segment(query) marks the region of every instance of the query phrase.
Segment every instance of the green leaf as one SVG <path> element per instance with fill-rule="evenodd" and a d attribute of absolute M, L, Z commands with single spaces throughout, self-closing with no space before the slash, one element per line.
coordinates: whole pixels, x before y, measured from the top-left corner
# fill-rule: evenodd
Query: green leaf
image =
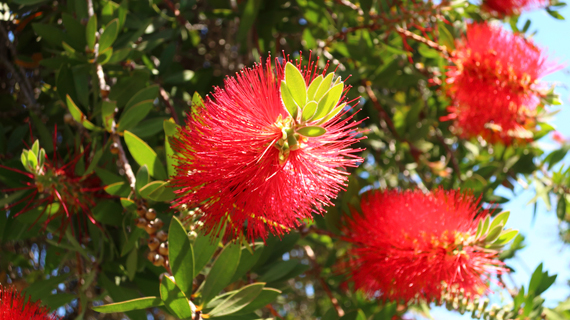
<path fill-rule="evenodd" d="M 93 51 L 95 46 L 96 41 L 97 23 L 97 17 L 98 16 L 95 15 L 91 16 L 87 24 L 86 29 L 86 40 L 89 50 Z"/>
<path fill-rule="evenodd" d="M 165 179 L 167 178 L 165 170 L 162 164 L 159 160 L 155 151 L 147 144 L 142 140 L 130 132 L 125 130 L 124 135 L 125 142 L 129 151 L 137 163 L 142 166 L 146 164 L 148 167 L 150 175 L 158 179 Z"/>
<path fill-rule="evenodd" d="M 335 73 L 329 73 L 321 82 L 314 96 L 313 100 L 318 102 L 319 101 L 320 101 L 323 96 L 326 92 L 328 92 L 331 87 L 332 81 L 334 74 Z"/>
<path fill-rule="evenodd" d="M 272 288 L 263 288 L 262 292 L 256 297 L 256 299 L 235 314 L 246 314 L 257 310 L 264 307 L 270 303 L 276 300 L 279 295 L 282 291 Z"/>
<path fill-rule="evenodd" d="M 98 283 L 101 287 L 105 288 L 111 298 L 118 303 L 121 301 L 139 299 L 140 297 L 139 293 L 131 289 L 127 288 L 123 285 L 118 285 L 113 281 L 109 280 L 105 275 L 106 274 L 101 273 L 98 278 Z M 131 310 L 126 312 L 127 316 L 132 319 L 142 319 L 146 318 L 146 312 L 142 310 Z M 137 228 L 137 230 L 142 230 Z"/>
<path fill-rule="evenodd" d="M 145 297 L 132 300 L 115 303 L 108 304 L 102 306 L 92 307 L 93 310 L 100 313 L 116 313 L 134 310 L 144 309 L 158 307 L 164 305 L 164 302 L 160 298 L 156 297 Z"/>
<path fill-rule="evenodd" d="M 85 128 L 89 130 L 93 130 L 98 129 L 94 124 L 90 122 L 82 112 L 73 101 L 69 95 L 66 95 L 66 100 L 68 108 L 72 116 L 78 123 L 82 124 Z"/>
<path fill-rule="evenodd" d="M 330 120 L 337 116 L 344 108 L 346 105 L 346 103 L 343 103 L 340 105 L 328 114 L 327 116 L 322 119 L 316 124 L 321 125 L 322 125 L 326 123 Z"/>
<path fill-rule="evenodd" d="M 121 48 L 123 49 L 116 50 L 114 51 L 112 56 L 111 57 L 107 62 L 109 64 L 113 64 L 121 62 L 127 58 L 133 50 L 130 48 Z"/>
<path fill-rule="evenodd" d="M 214 263 L 208 275 L 202 288 L 202 293 L 203 303 L 206 303 L 216 296 L 219 292 L 227 286 L 232 278 L 236 270 L 239 263 L 241 252 L 240 245 L 229 243 L 222 251 Z"/>
<path fill-rule="evenodd" d="M 54 26 L 55 25 L 48 24 L 32 23 L 32 26 L 35 33 L 48 43 L 53 46 L 58 47 L 62 47 L 62 42 L 66 40 L 65 35 L 62 30 Z"/>
<path fill-rule="evenodd" d="M 62 101 L 66 101 L 66 95 L 72 96 L 72 100 L 78 101 L 75 86 L 74 76 L 72 71 L 67 64 L 62 64 L 62 65 L 57 75 L 56 82 L 56 89 L 59 96 Z"/>
<path fill-rule="evenodd" d="M 499 213 L 497 216 L 496 215 L 490 225 L 489 229 L 493 230 L 492 229 L 500 224 L 505 225 L 507 223 L 510 213 L 509 211 Z"/>
<path fill-rule="evenodd" d="M 136 250 L 132 250 L 128 256 L 126 262 L 126 267 L 127 275 L 130 281 L 134 279 L 137 269 L 138 260 L 137 262 L 138 255 L 138 251 Z"/>
<path fill-rule="evenodd" d="M 490 230 L 485 239 L 485 242 L 489 244 L 493 243 L 500 235 L 503 229 L 503 225 L 501 224 L 498 225 L 491 229 Z"/>
<path fill-rule="evenodd" d="M 170 201 L 174 199 L 175 195 L 171 186 L 169 186 L 169 182 L 161 181 L 154 181 L 149 183 L 141 188 L 139 192 L 142 197 L 147 200 L 151 200 L 159 202 L 166 202 Z"/>
<path fill-rule="evenodd" d="M 174 156 L 174 151 L 171 146 L 170 141 L 171 137 L 175 136 L 179 130 L 180 126 L 174 123 L 173 119 L 163 121 L 163 126 L 165 134 L 165 147 L 166 155 L 167 169 L 169 177 L 175 176 L 176 172 L 176 168 L 178 161 Z"/>
<path fill-rule="evenodd" d="M 107 193 L 111 195 L 118 196 L 127 197 L 131 190 L 128 184 L 124 182 L 118 182 L 109 185 L 104 188 Z"/>
<path fill-rule="evenodd" d="M 20 190 L 16 192 L 15 192 L 4 198 L 0 198 L 0 207 L 4 207 L 4 206 L 13 202 L 21 197 L 27 190 Z"/>
<path fill-rule="evenodd" d="M 108 132 L 112 132 L 113 127 L 114 115 L 116 107 L 116 102 L 114 101 L 104 100 L 102 104 L 102 108 L 101 108 L 103 124 L 105 128 Z"/>
<path fill-rule="evenodd" d="M 135 106 L 136 105 L 140 104 L 140 102 L 151 100 L 151 102 L 155 100 L 158 96 L 159 90 L 160 89 L 159 85 L 151 85 L 153 86 L 146 87 L 142 89 L 135 94 L 130 98 L 126 104 L 125 109 L 125 111 Z"/>
<path fill-rule="evenodd" d="M 297 117 L 299 108 L 297 104 L 295 102 L 291 94 L 285 81 L 281 81 L 281 97 L 284 105 L 290 116 L 294 119 Z"/>
<path fill-rule="evenodd" d="M 439 42 L 450 50 L 454 50 L 455 48 L 455 40 L 452 34 L 448 29 L 445 23 L 440 21 L 438 24 L 439 38 Z"/>
<path fill-rule="evenodd" d="M 243 44 L 241 45 L 246 45 L 247 36 L 255 22 L 259 11 L 260 5 L 262 1 L 260 0 L 248 0 L 244 7 L 242 15 L 240 19 L 240 23 L 239 28 L 237 34 L 237 42 Z"/>
<path fill-rule="evenodd" d="M 317 110 L 312 120 L 318 120 L 323 118 L 327 116 L 337 105 L 342 95 L 344 88 L 344 83 L 339 83 L 330 89 L 319 101 Z"/>
<path fill-rule="evenodd" d="M 147 185 L 149 182 L 150 178 L 147 165 L 142 165 L 139 169 L 136 175 L 135 190 L 140 193 L 140 189 Z"/>
<path fill-rule="evenodd" d="M 164 305 L 178 317 L 182 319 L 192 318 L 192 311 L 188 299 L 178 286 L 173 281 L 170 276 L 165 275 L 162 279 L 160 286 L 160 294 L 161 298 L 164 302 Z"/>
<path fill-rule="evenodd" d="M 147 138 L 155 136 L 163 130 L 163 122 L 167 119 L 164 117 L 158 117 L 154 118 L 151 118 L 147 120 L 144 120 L 135 127 L 129 130 L 134 134 L 140 138 Z"/>
<path fill-rule="evenodd" d="M 564 220 L 566 213 L 566 205 L 567 207 L 566 200 L 564 194 L 560 194 L 558 198 L 557 208 L 556 210 L 557 216 L 560 220 Z"/>
<path fill-rule="evenodd" d="M 242 248 L 241 256 L 240 261 L 230 283 L 232 283 L 236 281 L 246 274 L 254 266 L 261 256 L 263 249 L 263 243 L 255 243 L 255 249 L 252 254 L 247 248 Z"/>
<path fill-rule="evenodd" d="M 113 54 L 113 48 L 111 47 L 109 47 L 104 50 L 100 52 L 97 58 L 96 62 L 102 65 L 106 64 L 111 58 Z"/>
<path fill-rule="evenodd" d="M 268 282 L 272 282 L 280 279 L 286 275 L 290 272 L 300 263 L 299 260 L 289 260 L 285 261 L 280 261 L 272 265 L 272 266 L 269 270 L 259 277 L 258 281 Z"/>
<path fill-rule="evenodd" d="M 117 202 L 108 200 L 103 200 L 98 202 L 92 209 L 93 217 L 98 221 L 102 223 L 118 227 L 122 225 L 123 218 L 122 213 L 123 209 Z"/>
<path fill-rule="evenodd" d="M 305 105 L 302 111 L 302 113 L 301 120 L 305 122 L 311 119 L 314 115 L 318 105 L 315 101 L 311 101 Z"/>
<path fill-rule="evenodd" d="M 551 9 L 547 7 L 546 9 L 547 13 L 553 17 L 558 20 L 565 20 L 565 18 L 557 11 L 551 10 Z"/>
<path fill-rule="evenodd" d="M 213 239 L 210 236 L 199 233 L 198 236 L 194 242 L 193 249 L 194 247 L 194 260 L 195 264 L 194 273 L 194 277 L 196 277 L 204 267 L 211 259 L 218 247 L 220 240 L 219 238 Z"/>
<path fill-rule="evenodd" d="M 302 74 L 297 67 L 294 66 L 291 62 L 287 62 L 285 68 L 285 79 L 286 85 L 293 99 L 299 107 L 305 106 L 307 99 L 307 89 L 306 84 L 304 78 Z"/>
<path fill-rule="evenodd" d="M 46 306 L 52 310 L 54 310 L 69 303 L 78 297 L 77 296 L 76 294 L 60 293 L 50 295 L 41 297 L 41 304 Z"/>
<path fill-rule="evenodd" d="M 327 132 L 325 128 L 317 126 L 305 126 L 307 127 L 298 128 L 296 132 L 306 137 L 317 137 L 322 135 L 326 133 Z"/>
<path fill-rule="evenodd" d="M 516 230 L 507 230 L 501 233 L 501 234 L 495 242 L 494 244 L 504 245 L 511 241 L 518 233 L 518 231 Z"/>
<path fill-rule="evenodd" d="M 99 39 L 99 52 L 101 52 L 111 46 L 116 39 L 118 35 L 119 31 L 119 23 L 118 19 L 113 19 L 105 28 Z"/>
<path fill-rule="evenodd" d="M 170 266 L 174 277 L 179 288 L 188 296 L 192 295 L 194 268 L 194 257 L 193 248 L 191 244 L 186 230 L 178 219 L 175 216 L 171 221 L 168 236 Z"/>
<path fill-rule="evenodd" d="M 322 75 L 317 76 L 319 77 L 314 78 L 309 87 L 307 91 L 308 99 L 308 101 L 313 101 L 318 88 L 319 88 L 319 86 L 323 80 L 324 79 Z"/>
<path fill-rule="evenodd" d="M 181 71 L 175 72 L 171 74 L 163 80 L 164 84 L 168 84 L 173 85 L 186 83 L 193 79 L 194 75 L 195 75 L 194 71 L 190 70 L 185 70 Z"/>
<path fill-rule="evenodd" d="M 266 283 L 254 283 L 241 288 L 238 292 L 237 292 L 228 297 L 211 311 L 210 310 L 209 315 L 214 316 L 222 316 L 232 314 L 241 310 L 256 299 L 256 298 L 262 291 Z"/>
<path fill-rule="evenodd" d="M 121 132 L 126 130 L 130 130 L 146 117 L 153 107 L 153 100 L 145 100 L 147 101 L 142 101 L 128 109 L 121 115 L 118 125 L 118 131 Z"/>
<path fill-rule="evenodd" d="M 123 208 L 129 212 L 133 212 L 137 209 L 137 205 L 136 204 L 133 200 L 126 198 L 120 198 L 121 206 L 122 204 Z"/>
<path fill-rule="evenodd" d="M 78 21 L 71 15 L 64 12 L 62 15 L 62 21 L 67 33 L 71 39 L 71 43 L 74 48 L 79 51 L 84 51 L 86 44 L 86 35 L 85 26 Z"/>

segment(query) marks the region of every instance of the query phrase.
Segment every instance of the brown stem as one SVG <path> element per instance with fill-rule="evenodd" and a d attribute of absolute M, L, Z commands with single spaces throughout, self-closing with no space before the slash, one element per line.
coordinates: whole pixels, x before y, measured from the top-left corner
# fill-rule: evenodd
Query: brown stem
<path fill-rule="evenodd" d="M 160 86 L 160 94 L 163 101 L 167 108 L 169 109 L 176 124 L 180 124 L 180 123 L 177 112 L 176 111 L 172 104 L 170 102 L 169 97 L 167 93 L 162 86 L 161 88 Z"/>
<path fill-rule="evenodd" d="M 338 301 L 334 296 L 328 285 L 324 279 L 320 276 L 321 270 L 320 266 L 316 260 L 315 254 L 311 247 L 307 245 L 303 246 L 303 247 L 312 266 L 313 270 L 321 285 L 331 301 L 339 317 L 343 317 L 345 313 Z"/>
<path fill-rule="evenodd" d="M 445 57 L 449 57 L 453 56 L 452 52 L 450 52 L 446 46 L 444 46 L 440 45 L 433 41 L 422 36 L 416 34 L 408 30 L 401 28 L 403 27 L 396 26 L 395 29 L 400 35 L 404 36 L 425 44 L 429 47 L 438 51 L 444 55 Z"/>
<path fill-rule="evenodd" d="M 362 9 L 358 6 L 354 4 L 347 0 L 335 0 L 336 3 L 346 6 L 356 11 L 359 15 L 363 15 L 364 13 Z"/>

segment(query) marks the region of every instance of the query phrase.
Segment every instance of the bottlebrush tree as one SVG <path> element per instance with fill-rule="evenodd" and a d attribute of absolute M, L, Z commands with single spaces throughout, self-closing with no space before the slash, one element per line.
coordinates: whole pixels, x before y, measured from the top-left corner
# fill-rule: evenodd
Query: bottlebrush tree
<path fill-rule="evenodd" d="M 545 9 L 556 20 L 563 17 L 555 10 L 565 4 L 555 1 L 521 1 L 303 0 L 183 0 L 179 1 L 9 0 L 4 3 L 0 31 L 1 113 L 0 122 L 0 319 L 293 319 L 352 320 L 408 319 L 429 315 L 430 308 L 441 307 L 479 319 L 564 319 L 570 315 L 564 305 L 547 309 L 541 296 L 557 279 L 539 266 L 528 283 L 509 282 L 510 261 L 524 245 L 524 235 L 506 227 L 508 219 L 517 219 L 517 212 L 506 212 L 500 207 L 509 200 L 498 195 L 498 188 L 513 190 L 519 184 L 535 186 L 536 197 L 529 202 L 555 199 L 562 241 L 567 241 L 570 170 L 561 162 L 570 145 L 547 121 L 560 103 L 552 85 L 540 79 L 564 65 L 531 39 L 528 22 L 519 21 L 520 12 Z M 547 153 L 538 142 L 550 133 L 560 148 Z"/>

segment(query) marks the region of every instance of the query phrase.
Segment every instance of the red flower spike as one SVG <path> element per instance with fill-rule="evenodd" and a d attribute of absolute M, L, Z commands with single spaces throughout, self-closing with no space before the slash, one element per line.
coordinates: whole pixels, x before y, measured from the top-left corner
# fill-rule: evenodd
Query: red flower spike
<path fill-rule="evenodd" d="M 327 78 L 325 72 L 318 73 L 314 60 L 304 67 L 276 60 L 274 66 L 269 58 L 264 62 L 242 70 L 233 77 L 226 78 L 223 88 L 216 88 L 211 97 L 207 98 L 202 108 L 188 116 L 186 128 L 181 129 L 173 144 L 178 160 L 177 174 L 170 183 L 179 188 L 174 205 L 198 206 L 204 213 L 201 219 L 207 232 L 217 232 L 219 226 L 226 223 L 226 238 L 235 239 L 244 235 L 251 240 L 260 237 L 265 239 L 269 233 L 281 235 L 300 224 L 299 220 L 311 218 L 311 212 L 322 213 L 324 209 L 346 184 L 348 177 L 345 167 L 355 167 L 362 159 L 354 155 L 362 149 L 353 149 L 349 146 L 359 141 L 358 122 L 353 121 L 351 115 L 344 119 L 340 117 L 348 112 L 342 103 L 347 89 L 338 78 L 334 82 L 331 75 Z"/>
<path fill-rule="evenodd" d="M 18 292 L 13 288 L 7 288 L 0 285 L 0 320 L 57 320 L 61 318 L 57 316 L 48 314 L 50 313 L 48 308 L 40 306 L 40 301 L 32 302 L 28 297 L 28 299 L 22 294 Z"/>
<path fill-rule="evenodd" d="M 550 2 L 549 0 L 484 0 L 482 6 L 485 11 L 496 13 L 500 17 L 508 16 L 517 15 L 524 11 L 528 11 L 542 7 L 548 6 Z"/>
<path fill-rule="evenodd" d="M 43 206 L 43 210 L 36 220 L 36 223 L 45 214 L 48 209 L 57 211 L 51 212 L 44 223 L 44 227 L 57 218 L 61 218 L 61 224 L 59 230 L 61 237 L 72 221 L 73 216 L 78 216 L 78 223 L 85 223 L 84 216 L 93 224 L 98 224 L 90 210 L 96 205 L 95 198 L 109 197 L 104 192 L 100 179 L 92 173 L 85 176 L 76 174 L 76 166 L 83 159 L 87 167 L 89 163 L 85 152 L 73 154 L 66 164 L 55 153 L 52 159 L 48 159 L 44 149 L 39 147 L 37 139 L 31 149 L 22 151 L 22 164 L 28 172 L 24 172 L 17 169 L 1 165 L 0 167 L 24 175 L 28 181 L 24 181 L 25 187 L 18 188 L 3 191 L 9 191 L 30 190 L 28 194 L 21 199 L 8 205 L 6 209 L 11 209 L 24 202 L 24 207 L 11 215 L 16 217 L 24 213 Z M 54 204 L 60 206 L 53 209 Z M 84 228 L 79 227 L 79 232 Z M 77 234 L 80 239 L 81 234 Z"/>
<path fill-rule="evenodd" d="M 370 296 L 390 300 L 401 300 L 405 302 L 416 300 L 432 301 L 440 298 L 445 294 L 456 294 L 461 291 L 468 298 L 483 294 L 488 288 L 488 281 L 491 275 L 507 272 L 502 262 L 497 259 L 498 252 L 489 248 L 497 248 L 496 238 L 497 234 L 490 231 L 478 232 L 479 222 L 485 220 L 489 214 L 488 210 L 479 211 L 478 201 L 471 195 L 462 194 L 458 191 L 447 191 L 439 189 L 429 194 L 425 194 L 418 190 L 412 191 L 373 191 L 365 194 L 361 200 L 362 215 L 355 211 L 345 230 L 346 240 L 354 245 L 348 253 L 352 260 L 347 269 L 356 288 Z M 508 213 L 504 213 L 504 221 L 508 218 Z M 501 225 L 497 231 L 503 230 Z"/>
<path fill-rule="evenodd" d="M 532 139 L 532 130 L 536 125 L 537 108 L 541 95 L 538 91 L 537 79 L 559 68 L 546 62 L 546 55 L 529 40 L 500 28 L 483 23 L 468 25 L 466 37 L 457 42 L 457 50 L 453 59 L 454 65 L 447 73 L 448 92 L 453 101 L 453 106 L 448 108 L 449 115 L 440 120 L 453 120 L 456 129 L 462 138 L 469 138 L 480 136 L 491 143 L 501 142 L 509 146 L 514 140 L 524 141 Z"/>

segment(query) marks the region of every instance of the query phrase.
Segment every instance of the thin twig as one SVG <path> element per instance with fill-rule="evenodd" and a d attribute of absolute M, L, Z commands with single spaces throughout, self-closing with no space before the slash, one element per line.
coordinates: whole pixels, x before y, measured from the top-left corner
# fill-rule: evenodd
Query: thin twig
<path fill-rule="evenodd" d="M 438 51 L 443 54 L 447 57 L 451 57 L 452 53 L 450 52 L 446 46 L 444 46 L 440 45 L 433 41 L 422 36 L 416 34 L 408 30 L 401 28 L 403 27 L 396 26 L 395 29 L 398 33 L 404 36 L 425 44 L 429 47 Z"/>
<path fill-rule="evenodd" d="M 354 4 L 347 0 L 335 0 L 336 3 L 346 6 L 356 11 L 359 15 L 363 15 L 364 13 L 362 9 L 358 6 L 355 4 Z"/>
<path fill-rule="evenodd" d="M 163 101 L 169 110 L 176 124 L 180 124 L 180 123 L 177 112 L 176 111 L 172 104 L 170 103 L 168 94 L 167 93 L 162 86 L 161 88 L 160 86 L 160 94 Z"/>
<path fill-rule="evenodd" d="M 312 265 L 315 275 L 319 280 L 321 285 L 326 293 L 330 299 L 339 317 L 343 317 L 345 313 L 338 301 L 334 296 L 328 285 L 324 279 L 320 275 L 321 269 L 317 261 L 316 262 L 316 257 L 314 252 L 310 246 L 306 245 L 302 247 L 305 251 L 309 260 Z"/>

